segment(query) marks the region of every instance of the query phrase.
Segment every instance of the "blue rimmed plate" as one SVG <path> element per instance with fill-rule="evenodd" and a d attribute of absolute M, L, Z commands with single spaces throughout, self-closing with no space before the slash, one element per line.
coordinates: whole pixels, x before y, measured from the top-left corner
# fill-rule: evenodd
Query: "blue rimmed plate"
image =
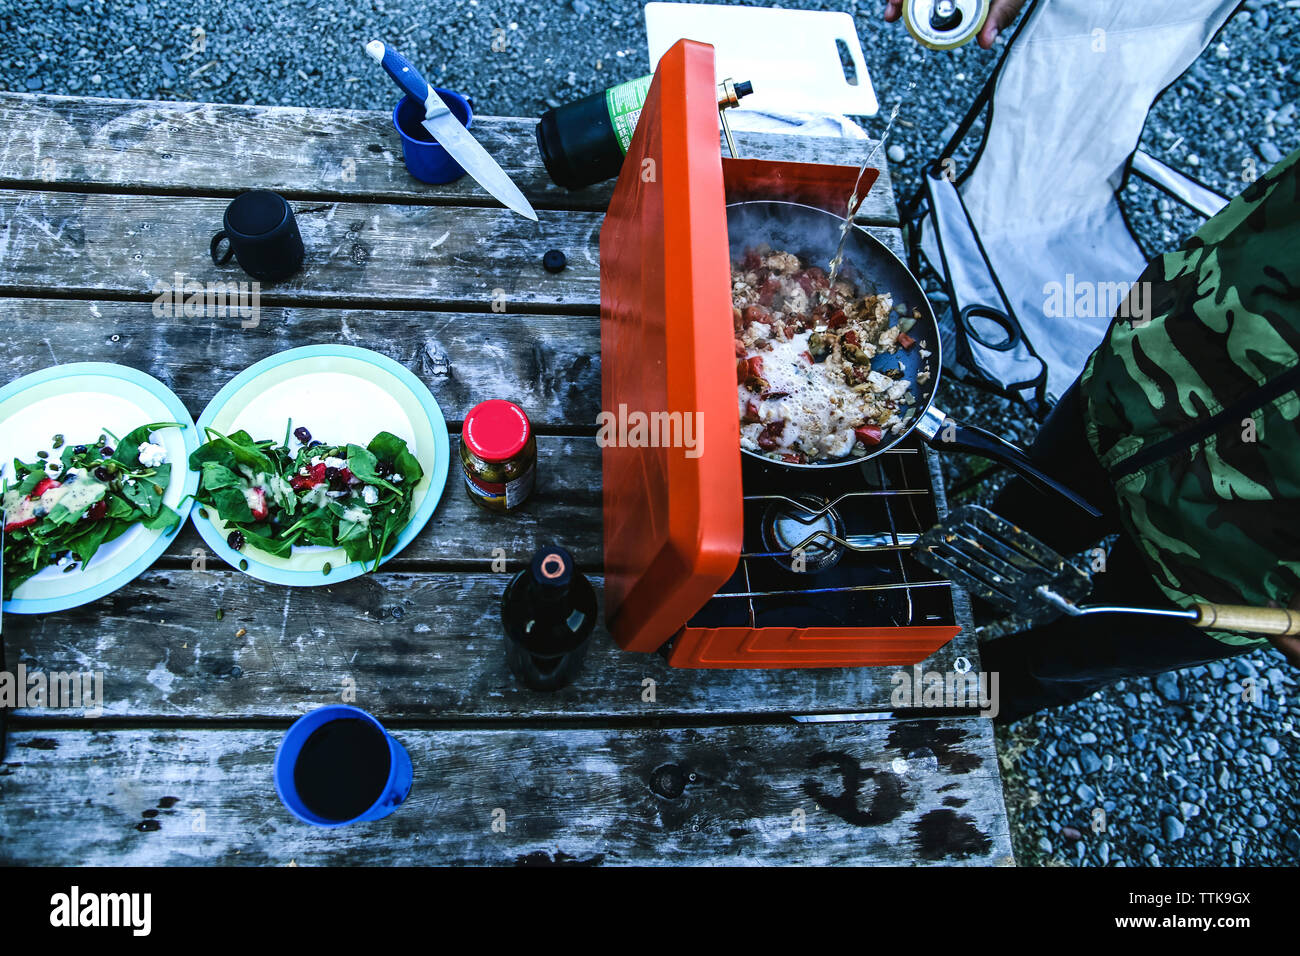
<path fill-rule="evenodd" d="M 165 428 L 154 433 L 153 440 L 162 444 L 173 469 L 163 502 L 184 517 L 183 500 L 197 491 L 198 475 L 187 468 L 188 456 L 200 445 L 192 418 L 178 398 L 165 385 L 145 373 L 129 367 L 105 363 L 76 363 L 51 367 L 23 377 L 0 389 L 0 457 L 6 462 L 5 477 L 13 481 L 12 458 L 34 461 L 38 451 L 47 451 L 56 459 L 59 453 L 51 448 L 53 436 L 61 433 L 70 444 L 93 443 L 105 429 L 121 438 L 139 426 L 155 422 L 180 422 L 186 428 Z M 184 522 L 171 531 L 151 530 L 137 524 L 99 550 L 88 565 L 67 573 L 49 567 L 25 581 L 3 605 L 4 613 L 43 614 L 74 608 L 112 593 L 138 577 L 159 558 Z"/>
<path fill-rule="evenodd" d="M 315 439 L 328 444 L 367 444 L 379 431 L 388 431 L 405 440 L 425 472 L 413 496 L 411 518 L 381 564 L 400 552 L 421 531 L 436 509 L 448 475 L 450 446 L 446 424 L 438 404 L 426 386 L 406 368 L 379 353 L 353 346 L 313 345 L 280 352 L 247 368 L 219 391 L 198 419 L 198 433 L 205 438 L 209 427 L 225 435 L 243 429 L 256 440 L 283 441 L 288 421 L 295 428 L 306 427 Z M 370 566 L 364 562 L 349 562 L 344 549 L 313 546 L 295 547 L 288 557 L 275 557 L 247 545 L 239 552 L 227 545 L 228 531 L 213 509 L 196 504 L 190 515 L 205 543 L 222 559 L 261 581 L 290 586 L 316 586 L 341 582 L 364 573 Z"/>

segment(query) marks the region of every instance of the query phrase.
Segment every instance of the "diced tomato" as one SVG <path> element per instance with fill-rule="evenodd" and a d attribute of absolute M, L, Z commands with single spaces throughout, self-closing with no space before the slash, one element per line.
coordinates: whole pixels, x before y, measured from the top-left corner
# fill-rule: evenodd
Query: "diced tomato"
<path fill-rule="evenodd" d="M 741 310 L 737 307 L 733 305 L 733 327 L 736 332 L 743 330 L 743 322 Z"/>
<path fill-rule="evenodd" d="M 781 456 L 781 460 L 790 463 L 806 464 L 806 457 L 801 453 L 795 452 L 797 453 L 783 453 Z"/>
<path fill-rule="evenodd" d="M 911 348 L 917 343 L 907 332 L 900 332 L 897 338 L 897 342 L 900 347 L 906 350 Z"/>
<path fill-rule="evenodd" d="M 748 376 L 748 361 L 742 358 L 737 364 L 737 378 L 738 384 L 743 384 Z"/>
<path fill-rule="evenodd" d="M 781 283 L 779 278 L 775 276 L 769 276 L 762 284 L 759 290 L 759 302 L 766 306 L 770 306 L 781 290 Z"/>
<path fill-rule="evenodd" d="M 843 342 L 855 346 L 859 344 L 857 333 L 853 330 L 849 330 L 843 334 L 842 339 Z"/>
<path fill-rule="evenodd" d="M 32 501 L 38 499 L 47 491 L 61 486 L 61 482 L 45 476 L 37 485 L 29 497 Z"/>
<path fill-rule="evenodd" d="M 777 420 L 767 424 L 757 438 L 757 443 L 763 450 L 772 450 L 778 447 L 785 424 L 785 420 Z"/>
<path fill-rule="evenodd" d="M 795 335 L 795 329 L 791 326 L 786 326 L 784 329 L 784 337 L 788 340 L 792 340 Z"/>
<path fill-rule="evenodd" d="M 748 374 L 757 377 L 762 377 L 764 373 L 764 359 L 760 356 L 753 356 L 746 360 Z"/>
<path fill-rule="evenodd" d="M 290 485 L 295 491 L 313 488 L 328 480 L 326 476 L 327 467 L 323 462 L 309 466 L 309 473 L 305 475 L 295 475 L 290 481 Z"/>
<path fill-rule="evenodd" d="M 87 515 L 87 519 L 97 521 L 103 519 L 106 515 L 108 506 L 106 501 L 102 499 L 93 504 L 88 511 Z"/>
<path fill-rule="evenodd" d="M 827 325 L 829 329 L 834 329 L 839 328 L 847 323 L 847 318 L 842 309 L 837 309 L 831 313 L 827 320 Z"/>
<path fill-rule="evenodd" d="M 879 426 L 871 425 L 864 425 L 854 429 L 856 438 L 868 447 L 879 444 L 883 436 L 883 431 Z"/>
<path fill-rule="evenodd" d="M 745 308 L 743 315 L 744 322 L 747 324 L 756 323 L 770 325 L 773 319 L 772 312 L 768 309 L 761 305 L 750 305 Z"/>
<path fill-rule="evenodd" d="M 746 423 L 754 423 L 759 421 L 759 410 L 757 404 L 752 400 L 747 400 L 744 413 L 741 419 Z"/>
<path fill-rule="evenodd" d="M 735 356 L 738 358 L 744 358 L 747 352 L 747 348 L 741 339 L 735 339 Z"/>
<path fill-rule="evenodd" d="M 805 350 L 800 353 L 800 357 L 804 359 L 809 365 L 814 364 L 814 360 L 813 357 L 809 351 Z"/>

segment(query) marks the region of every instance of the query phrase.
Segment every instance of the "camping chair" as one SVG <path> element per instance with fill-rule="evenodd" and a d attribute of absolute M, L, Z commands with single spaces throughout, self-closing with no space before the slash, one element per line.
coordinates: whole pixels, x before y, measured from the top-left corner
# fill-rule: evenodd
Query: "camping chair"
<path fill-rule="evenodd" d="M 1136 148 L 1153 101 L 1193 63 L 1239 3 L 1231 0 L 1033 0 L 995 70 L 938 159 L 926 165 L 922 188 L 904 208 L 914 273 L 939 278 L 948 296 L 951 315 L 940 317 L 944 361 L 959 377 L 1024 403 L 1041 419 L 1077 377 L 1148 260 L 1130 229 L 1118 197 L 1130 174 L 1140 176 L 1206 217 L 1221 209 L 1228 199 Z M 977 120 L 987 112 L 983 137 L 971 163 L 954 176 L 952 156 Z M 1092 293 L 1092 307 L 1073 309 L 1074 294 L 1086 289 Z"/>

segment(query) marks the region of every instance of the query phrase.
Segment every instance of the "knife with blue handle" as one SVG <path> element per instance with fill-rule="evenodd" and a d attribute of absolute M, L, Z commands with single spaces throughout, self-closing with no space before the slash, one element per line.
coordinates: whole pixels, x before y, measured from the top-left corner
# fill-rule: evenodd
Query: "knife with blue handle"
<path fill-rule="evenodd" d="M 530 203 L 499 165 L 456 117 L 410 62 L 395 50 L 377 39 L 367 44 L 365 50 L 393 79 L 406 93 L 425 106 L 424 126 L 434 138 L 485 190 L 512 210 L 536 222 L 538 218 Z"/>

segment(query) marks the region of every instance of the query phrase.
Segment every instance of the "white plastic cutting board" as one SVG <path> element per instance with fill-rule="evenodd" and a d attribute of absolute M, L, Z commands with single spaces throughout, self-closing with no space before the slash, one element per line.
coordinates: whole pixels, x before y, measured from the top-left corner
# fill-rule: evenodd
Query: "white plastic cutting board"
<path fill-rule="evenodd" d="M 874 116 L 879 108 L 852 17 L 846 13 L 708 4 L 651 2 L 644 5 L 651 70 L 674 43 L 685 37 L 715 46 L 718 79 L 750 80 L 755 93 L 741 100 L 739 109 Z M 836 40 L 844 41 L 856 72 L 856 84 L 850 84 L 842 66 Z"/>

